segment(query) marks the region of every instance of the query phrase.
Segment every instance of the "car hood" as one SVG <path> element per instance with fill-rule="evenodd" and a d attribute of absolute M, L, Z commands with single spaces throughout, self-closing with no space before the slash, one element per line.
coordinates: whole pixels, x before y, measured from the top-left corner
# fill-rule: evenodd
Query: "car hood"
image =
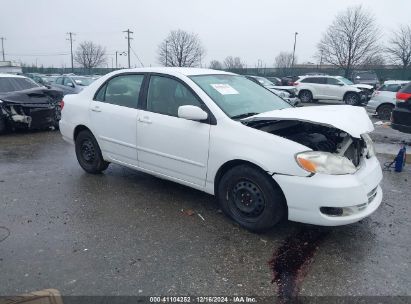
<path fill-rule="evenodd" d="M 345 132 L 356 138 L 360 138 L 362 134 L 371 132 L 375 129 L 364 108 L 346 105 L 331 105 L 329 106 L 314 106 L 310 107 L 288 108 L 266 112 L 242 119 L 240 120 L 243 122 L 247 122 L 269 120 L 295 120 L 314 123 L 336 128 Z"/>
<path fill-rule="evenodd" d="M 0 98 L 3 102 L 19 104 L 39 104 L 50 103 L 50 97 L 53 102 L 58 102 L 62 100 L 63 95 L 62 91 L 54 89 L 48 89 L 44 87 L 35 88 L 19 91 L 10 92 L 4 93 L 0 93 Z"/>
<path fill-rule="evenodd" d="M 362 84 L 354 84 L 350 86 L 353 86 L 360 89 L 368 89 L 370 90 L 374 88 L 372 85 Z"/>

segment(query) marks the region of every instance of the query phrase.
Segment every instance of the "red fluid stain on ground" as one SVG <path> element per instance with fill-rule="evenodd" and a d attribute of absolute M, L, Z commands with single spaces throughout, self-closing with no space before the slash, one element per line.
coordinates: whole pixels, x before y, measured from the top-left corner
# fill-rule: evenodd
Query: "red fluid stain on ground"
<path fill-rule="evenodd" d="M 274 252 L 273 257 L 269 262 L 270 267 L 273 272 L 273 278 L 272 283 L 276 284 L 278 288 L 278 296 L 281 303 L 299 303 L 297 298 L 300 286 L 308 270 L 308 267 L 311 263 L 316 250 L 317 250 L 319 245 L 324 239 L 329 232 L 329 230 L 320 227 L 314 228 L 310 227 L 299 231 L 298 233 L 287 238 L 281 246 Z"/>

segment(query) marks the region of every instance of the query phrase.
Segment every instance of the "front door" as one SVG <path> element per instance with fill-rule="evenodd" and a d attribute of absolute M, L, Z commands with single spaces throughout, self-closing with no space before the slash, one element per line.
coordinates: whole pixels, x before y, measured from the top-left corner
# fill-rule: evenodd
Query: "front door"
<path fill-rule="evenodd" d="M 109 80 L 98 92 L 94 99 L 90 104 L 90 117 L 94 134 L 98 141 L 103 154 L 112 160 L 125 164 L 134 166 L 138 166 L 137 157 L 137 108 L 140 91 L 144 76 L 140 74 L 127 74 L 117 76 Z"/>
<path fill-rule="evenodd" d="M 139 110 L 137 126 L 137 142 L 139 166 L 146 170 L 202 187 L 205 185 L 207 171 L 210 125 L 206 122 L 191 121 L 178 117 L 178 107 L 184 105 L 192 105 L 202 107 L 202 102 L 183 82 L 177 79 L 153 74 L 150 78 L 145 106 L 143 110 Z"/>

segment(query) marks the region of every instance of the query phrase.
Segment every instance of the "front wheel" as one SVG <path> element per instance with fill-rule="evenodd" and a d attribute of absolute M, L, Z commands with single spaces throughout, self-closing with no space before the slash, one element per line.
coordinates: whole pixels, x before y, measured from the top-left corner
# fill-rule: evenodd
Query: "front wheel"
<path fill-rule="evenodd" d="M 380 106 L 379 106 L 377 110 L 378 117 L 383 120 L 390 120 L 392 111 L 394 107 L 393 105 L 385 104 Z"/>
<path fill-rule="evenodd" d="M 299 99 L 300 97 L 301 102 L 308 103 L 308 102 L 312 102 L 313 98 L 313 96 L 311 92 L 307 90 L 302 90 L 299 94 Z"/>
<path fill-rule="evenodd" d="M 351 106 L 359 105 L 360 103 L 360 98 L 359 94 L 355 93 L 347 93 L 344 98 L 344 102 L 348 105 L 353 105 Z"/>
<path fill-rule="evenodd" d="M 279 222 L 283 218 L 286 213 L 286 205 L 284 197 L 281 190 L 267 174 L 259 169 L 249 165 L 241 165 L 233 168 L 226 172 L 221 179 L 218 186 L 217 196 L 223 212 L 243 227 L 251 231 L 257 232 L 269 229 Z"/>
<path fill-rule="evenodd" d="M 87 130 L 83 130 L 77 135 L 75 142 L 75 149 L 77 158 L 80 165 L 86 172 L 93 174 L 98 174 L 107 169 L 109 163 L 104 160 L 99 146 L 95 138 L 91 132 Z"/>

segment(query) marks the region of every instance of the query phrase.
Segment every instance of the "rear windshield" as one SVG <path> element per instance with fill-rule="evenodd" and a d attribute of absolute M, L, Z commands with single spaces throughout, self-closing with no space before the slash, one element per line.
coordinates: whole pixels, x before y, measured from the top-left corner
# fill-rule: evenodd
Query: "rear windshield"
<path fill-rule="evenodd" d="M 405 93 L 410 93 L 411 95 L 411 82 L 407 84 L 404 88 L 400 90 L 400 92 Z"/>
<path fill-rule="evenodd" d="M 396 92 L 397 92 L 404 86 L 400 84 L 386 84 L 382 86 L 377 90 L 381 91 Z"/>
<path fill-rule="evenodd" d="M 375 73 L 369 72 L 358 72 L 353 74 L 354 78 L 360 77 L 357 79 L 363 79 L 372 80 L 377 79 L 377 77 Z"/>
<path fill-rule="evenodd" d="M 1 93 L 18 91 L 39 87 L 38 83 L 37 85 L 33 80 L 27 78 L 7 77 L 0 77 L 0 91 Z"/>

